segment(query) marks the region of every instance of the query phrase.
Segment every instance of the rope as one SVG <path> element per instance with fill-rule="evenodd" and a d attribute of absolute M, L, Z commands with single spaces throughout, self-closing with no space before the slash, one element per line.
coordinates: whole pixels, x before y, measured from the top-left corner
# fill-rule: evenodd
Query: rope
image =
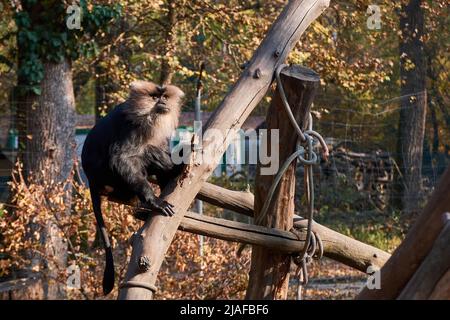
<path fill-rule="evenodd" d="M 323 247 L 321 239 L 317 234 L 312 232 L 312 224 L 313 220 L 315 196 L 314 192 L 313 165 L 317 165 L 317 156 L 313 150 L 313 139 L 316 138 L 319 142 L 322 148 L 324 158 L 327 159 L 329 155 L 328 147 L 320 134 L 313 130 L 313 121 L 311 113 L 309 113 L 308 130 L 303 132 L 296 121 L 288 102 L 285 93 L 281 80 L 280 75 L 282 71 L 287 65 L 282 64 L 276 70 L 277 89 L 278 87 L 281 99 L 291 123 L 296 130 L 301 142 L 306 145 L 306 158 L 299 155 L 298 159 L 305 166 L 304 177 L 306 184 L 306 196 L 308 204 L 308 213 L 307 217 L 308 221 L 306 233 L 305 245 L 299 255 L 292 259 L 297 265 L 298 286 L 297 295 L 298 300 L 302 299 L 302 289 L 308 282 L 308 274 L 307 265 L 311 262 L 316 250 L 317 244 L 319 242 L 319 260 L 323 253 Z M 269 194 L 270 198 L 266 199 L 270 201 L 274 194 Z M 301 150 L 299 144 L 297 144 L 297 151 Z"/>
<path fill-rule="evenodd" d="M 312 232 L 312 228 L 315 196 L 314 191 L 313 166 L 318 164 L 318 157 L 313 148 L 314 138 L 317 139 L 322 148 L 323 156 L 326 160 L 329 155 L 328 148 L 322 136 L 317 132 L 313 130 L 313 120 L 310 112 L 308 116 L 308 129 L 305 131 L 302 130 L 296 120 L 289 105 L 281 80 L 280 75 L 282 71 L 287 65 L 283 64 L 277 67 L 275 74 L 278 88 L 281 100 L 292 125 L 296 131 L 300 141 L 297 143 L 296 150 L 292 155 L 287 158 L 278 172 L 269 190 L 259 216 L 255 220 L 255 224 L 260 224 L 266 216 L 277 187 L 284 174 L 292 162 L 296 159 L 305 167 L 305 171 L 304 177 L 306 184 L 306 196 L 308 204 L 307 225 L 305 243 L 301 252 L 296 256 L 292 257 L 294 263 L 298 266 L 296 274 L 299 278 L 297 296 L 299 300 L 302 298 L 302 289 L 308 282 L 308 273 L 307 266 L 315 255 L 319 260 L 323 254 L 323 245 L 321 239 L 317 234 Z M 240 255 L 245 246 L 241 245 L 238 250 L 237 254 Z M 299 235 L 295 229 L 290 230 L 301 240 Z M 318 254 L 315 253 L 318 248 L 319 250 Z"/>
<path fill-rule="evenodd" d="M 297 274 L 299 280 L 298 284 L 297 297 L 300 301 L 302 297 L 302 289 L 308 282 L 308 275 L 307 266 L 312 260 L 318 246 L 320 251 L 316 256 L 320 259 L 323 254 L 323 245 L 321 239 L 317 234 L 312 232 L 312 228 L 315 196 L 314 192 L 313 165 L 318 165 L 318 156 L 313 150 L 314 137 L 318 140 L 322 148 L 324 158 L 327 159 L 329 155 L 328 148 L 322 136 L 317 132 L 313 130 L 313 121 L 311 113 L 309 113 L 308 122 L 308 129 L 305 131 L 302 130 L 296 120 L 289 105 L 281 79 L 280 75 L 282 71 L 287 65 L 283 64 L 277 67 L 275 76 L 276 76 L 277 85 L 283 105 L 292 125 L 296 131 L 300 141 L 297 145 L 297 150 L 287 159 L 278 173 L 270 189 L 260 214 L 256 220 L 257 224 L 261 223 L 267 213 L 276 189 L 282 177 L 287 169 L 294 159 L 298 158 L 299 162 L 305 167 L 306 196 L 308 204 L 308 212 L 307 216 L 308 222 L 306 230 L 306 237 L 304 246 L 301 252 L 292 259 L 298 265 Z M 305 147 L 301 146 L 302 143 Z"/>
<path fill-rule="evenodd" d="M 305 153 L 304 147 L 300 147 L 290 156 L 286 160 L 278 172 L 268 192 L 268 194 L 260 214 L 255 220 L 255 224 L 261 223 L 263 219 L 267 214 L 268 209 L 277 187 L 281 179 L 286 171 L 289 167 L 293 160 L 297 158 L 301 159 L 300 161 L 306 164 L 312 164 L 316 163 L 317 159 L 317 155 L 313 152 L 313 158 L 310 160 L 302 158 Z"/>
<path fill-rule="evenodd" d="M 309 280 L 308 271 L 307 266 L 311 263 L 313 258 L 320 260 L 323 255 L 323 243 L 318 233 L 312 232 L 310 238 L 309 245 L 305 255 L 301 256 L 302 255 L 294 256 L 292 258 L 293 262 L 297 265 L 297 269 L 295 274 L 298 280 L 297 295 L 297 299 L 300 300 L 302 299 L 302 291 L 303 287 L 307 285 Z M 301 231 L 294 226 L 290 231 L 301 241 Z"/>
<path fill-rule="evenodd" d="M 288 67 L 288 65 L 284 64 L 282 64 L 277 67 L 275 74 L 276 75 L 277 87 L 279 91 L 281 99 L 286 110 L 289 118 L 296 131 L 302 142 L 306 142 L 306 138 L 303 132 L 299 126 L 289 106 L 284 89 L 284 88 L 281 81 L 280 75 L 282 70 L 286 67 Z"/>

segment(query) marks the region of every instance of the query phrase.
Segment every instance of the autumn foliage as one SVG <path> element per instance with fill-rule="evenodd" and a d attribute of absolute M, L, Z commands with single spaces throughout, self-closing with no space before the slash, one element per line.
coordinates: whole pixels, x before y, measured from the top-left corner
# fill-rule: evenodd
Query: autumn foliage
<path fill-rule="evenodd" d="M 10 186 L 13 196 L 12 202 L 14 205 L 7 208 L 0 219 L 0 276 L 6 279 L 22 277 L 24 270 L 45 278 L 57 273 L 56 281 L 66 288 L 68 298 L 77 299 L 96 299 L 103 298 L 101 290 L 104 262 L 103 250 L 96 233 L 95 219 L 92 211 L 88 188 L 73 177 L 65 183 L 52 185 L 48 182 L 39 184 L 25 180 L 20 165 L 15 170 Z M 240 259 L 235 256 L 237 245 L 206 237 L 203 242 L 203 252 L 201 256 L 199 236 L 179 231 L 167 254 L 157 282 L 158 290 L 156 299 L 243 299 L 248 278 L 249 254 L 244 254 Z M 103 200 L 103 210 L 114 249 L 116 271 L 119 281 L 123 279 L 131 249 L 127 241 L 134 231 L 138 229 L 141 223 L 132 217 L 132 208 Z M 80 270 L 80 288 L 69 289 L 65 286 L 68 278 L 67 267 L 75 264 Z M 63 248 L 68 248 L 63 260 L 55 254 L 54 243 L 61 243 Z M 50 228 L 57 231 L 50 234 L 59 242 L 43 238 Z M 117 282 L 115 289 L 106 299 L 114 299 L 117 294 Z M 66 207 L 66 197 L 72 197 L 72 207 Z M 74 190 L 70 193 L 67 192 L 69 185 Z"/>

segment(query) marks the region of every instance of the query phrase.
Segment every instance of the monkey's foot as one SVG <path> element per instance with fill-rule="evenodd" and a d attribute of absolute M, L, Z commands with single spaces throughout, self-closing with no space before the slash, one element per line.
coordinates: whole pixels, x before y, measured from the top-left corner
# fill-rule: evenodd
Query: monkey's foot
<path fill-rule="evenodd" d="M 134 214 L 135 217 L 140 220 L 145 221 L 147 220 L 149 216 L 153 213 L 158 213 L 162 214 L 166 216 L 173 216 L 174 214 L 173 205 L 165 201 L 158 198 L 157 199 L 154 203 L 150 203 L 142 204 L 141 207 L 146 209 L 137 209 Z"/>
<path fill-rule="evenodd" d="M 173 209 L 173 205 L 164 200 L 160 199 L 161 198 L 156 198 L 155 201 L 146 204 L 145 207 L 162 214 L 166 216 L 173 216 L 175 213 Z"/>

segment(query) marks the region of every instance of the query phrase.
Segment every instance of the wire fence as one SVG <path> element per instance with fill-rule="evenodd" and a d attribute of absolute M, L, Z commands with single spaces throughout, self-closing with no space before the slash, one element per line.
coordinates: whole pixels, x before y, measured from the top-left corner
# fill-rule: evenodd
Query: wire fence
<path fill-rule="evenodd" d="M 342 186 L 342 180 L 347 180 L 355 194 L 366 193 L 368 188 L 379 194 L 388 191 L 380 189 L 390 189 L 401 178 L 401 174 L 405 169 L 398 160 L 404 155 L 398 151 L 399 139 L 399 128 L 403 125 L 400 121 L 400 111 L 419 107 L 417 103 L 410 103 L 406 107 L 401 103 L 418 94 L 408 95 L 390 98 L 383 101 L 376 100 L 357 100 L 343 99 L 341 103 L 336 106 L 327 106 L 327 96 L 319 97 L 313 108 L 316 129 L 324 136 L 332 151 L 331 160 L 327 163 L 322 163 L 319 173 L 322 177 L 319 188 L 339 190 Z M 436 120 L 427 115 L 425 126 L 425 136 L 423 145 L 421 170 L 424 189 L 424 195 L 429 193 L 450 162 L 449 138 L 450 134 L 449 129 L 440 123 L 436 124 Z M 7 182 L 20 137 L 15 129 L 15 116 L 11 114 L 6 116 L 0 116 L 0 146 L 1 150 L 0 167 L 0 198 L 5 201 L 8 191 Z M 84 128 L 75 134 L 76 144 L 76 154 L 80 157 L 82 144 L 88 130 Z M 245 171 L 246 175 L 253 177 L 255 173 L 254 167 L 248 166 L 234 166 L 231 171 L 224 171 L 231 175 L 240 170 Z M 354 154 L 365 155 L 367 162 L 350 158 Z M 339 202 L 339 191 L 331 203 Z M 385 176 L 389 176 L 388 181 L 376 182 Z M 442 128 L 437 132 L 432 130 L 438 125 Z M 371 183 L 366 181 L 372 179 L 378 180 Z M 374 168 L 363 168 L 370 165 Z M 380 154 L 384 155 L 388 160 L 384 159 Z M 395 195 L 391 192 L 391 200 Z M 25 149 L 25 154 L 31 153 Z M 385 163 L 381 166 L 380 161 Z"/>

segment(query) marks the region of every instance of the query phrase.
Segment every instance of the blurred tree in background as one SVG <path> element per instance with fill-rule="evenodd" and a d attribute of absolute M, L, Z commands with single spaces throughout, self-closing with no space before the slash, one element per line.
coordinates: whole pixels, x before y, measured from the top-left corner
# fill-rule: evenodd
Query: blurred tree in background
<path fill-rule="evenodd" d="M 95 35 L 118 15 L 120 7 L 105 5 L 92 5 L 82 0 L 72 13 L 67 8 L 72 4 L 68 1 L 50 1 L 23 0 L 9 2 L 8 11 L 15 25 L 10 34 L 15 36 L 15 45 L 11 50 L 15 65 L 17 82 L 13 91 L 12 99 L 19 139 L 19 157 L 24 167 L 24 173 L 32 182 L 45 186 L 49 195 L 55 186 L 68 180 L 72 173 L 75 156 L 75 102 L 73 84 L 72 62 L 81 56 L 90 57 L 96 52 Z M 55 220 L 59 219 L 58 215 L 51 219 L 47 219 L 45 227 L 41 230 L 36 226 L 30 226 L 30 233 L 41 233 L 41 239 L 47 246 L 47 250 L 52 253 L 53 258 L 42 262 L 40 256 L 30 252 L 36 264 L 44 263 L 46 268 L 50 270 L 55 268 L 54 264 L 65 265 L 67 256 L 67 245 L 62 239 Z M 60 298 L 65 295 L 64 286 L 51 282 L 44 282 L 47 286 L 44 290 L 47 298 Z M 71 200 L 71 187 L 66 192 L 65 202 L 70 206 Z M 75 19 L 73 24 L 69 19 Z M 64 212 L 58 214 L 63 217 Z"/>

